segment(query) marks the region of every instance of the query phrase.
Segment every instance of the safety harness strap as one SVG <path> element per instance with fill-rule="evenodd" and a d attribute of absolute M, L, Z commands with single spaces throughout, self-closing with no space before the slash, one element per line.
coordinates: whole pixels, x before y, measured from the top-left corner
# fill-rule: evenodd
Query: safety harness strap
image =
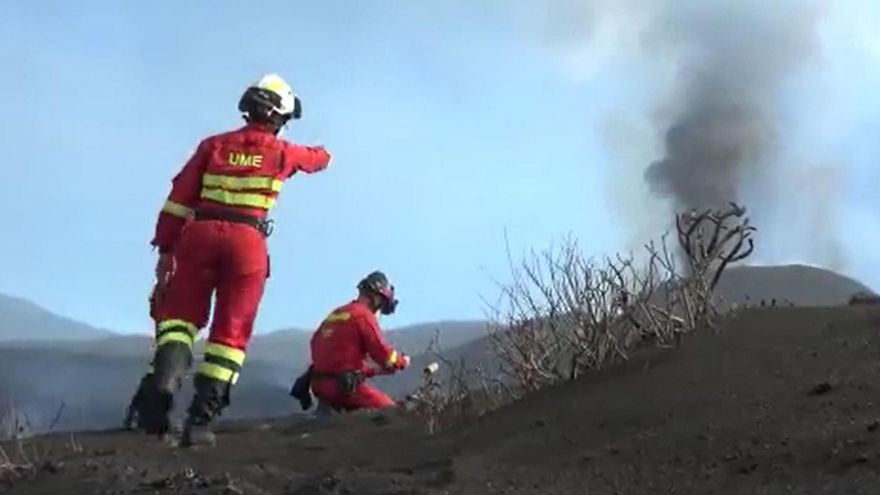
<path fill-rule="evenodd" d="M 362 371 L 358 370 L 332 373 L 330 372 L 323 372 L 310 370 L 310 380 L 321 379 L 331 379 L 335 380 L 340 391 L 346 395 L 350 395 L 354 393 L 359 385 L 366 381 L 366 377 Z"/>
<path fill-rule="evenodd" d="M 272 220 L 258 218 L 254 216 L 242 213 L 237 213 L 232 211 L 204 208 L 196 211 L 194 215 L 195 221 L 217 220 L 243 224 L 251 226 L 258 230 L 264 237 L 270 236 L 273 230 L 273 224 Z"/>

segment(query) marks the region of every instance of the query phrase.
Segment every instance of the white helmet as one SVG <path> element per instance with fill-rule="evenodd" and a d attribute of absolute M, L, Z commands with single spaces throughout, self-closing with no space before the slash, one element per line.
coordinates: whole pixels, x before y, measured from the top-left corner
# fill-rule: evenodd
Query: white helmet
<path fill-rule="evenodd" d="M 249 86 L 242 95 L 237 108 L 242 112 L 247 120 L 267 120 L 280 128 L 290 119 L 299 119 L 301 115 L 301 102 L 290 86 L 277 74 L 267 74 Z"/>

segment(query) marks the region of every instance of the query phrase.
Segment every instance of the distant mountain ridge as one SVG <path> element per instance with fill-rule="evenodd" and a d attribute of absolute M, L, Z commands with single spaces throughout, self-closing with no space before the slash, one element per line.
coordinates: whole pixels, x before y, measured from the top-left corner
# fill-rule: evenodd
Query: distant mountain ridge
<path fill-rule="evenodd" d="M 753 265 L 734 266 L 725 270 L 715 292 L 728 303 L 748 304 L 759 304 L 762 300 L 769 304 L 774 299 L 780 304 L 792 303 L 799 306 L 829 306 L 846 304 L 852 295 L 859 292 L 876 293 L 872 289 L 851 277 L 823 268 L 801 264 L 767 266 Z"/>
<path fill-rule="evenodd" d="M 0 296 L 0 418 L 5 398 L 13 400 L 38 424 L 49 423 L 62 402 L 67 406 L 58 428 L 98 428 L 118 425 L 126 404 L 150 358 L 152 340 L 149 335 L 118 335 L 60 317 L 22 300 Z M 229 416 L 249 417 L 295 413 L 299 410 L 287 393 L 290 383 L 308 364 L 308 346 L 311 330 L 288 329 L 255 336 L 249 348 L 241 383 L 237 386 Z M 830 271 L 803 265 L 781 266 L 742 266 L 728 269 L 716 292 L 727 302 L 754 305 L 775 299 L 781 306 L 789 301 L 799 306 L 829 306 L 845 304 L 855 292 L 875 292 L 857 281 Z M 422 354 L 436 334 L 440 335 L 441 353 L 453 362 L 464 361 L 470 366 L 481 365 L 489 372 L 496 369 L 497 361 L 490 349 L 485 321 L 464 320 L 427 323 L 386 331 L 388 340 L 414 357 L 413 367 L 398 375 L 378 378 L 375 383 L 382 389 L 398 397 L 410 391 L 421 379 L 420 368 L 433 357 Z M 5 333 L 8 328 L 24 328 L 20 331 Z M 196 346 L 197 358 L 202 345 L 201 340 Z M 9 314 L 19 323 L 9 323 Z"/>
<path fill-rule="evenodd" d="M 99 328 L 53 312 L 23 298 L 0 294 L 0 344 L 27 344 L 50 345 L 110 354 L 129 354 L 131 349 L 149 347 L 149 334 L 121 334 L 107 329 Z M 472 339 L 471 334 L 480 331 L 486 324 L 478 320 L 448 320 L 416 324 L 400 327 L 391 327 L 385 331 L 391 341 L 411 353 L 422 352 L 435 331 L 443 334 L 442 344 L 446 347 L 458 345 Z M 307 349 L 312 329 L 288 328 L 255 335 L 250 352 L 267 359 L 283 358 L 290 355 L 291 349 Z M 199 337 L 205 337 L 208 333 L 206 328 Z"/>
<path fill-rule="evenodd" d="M 113 332 L 105 329 L 101 329 L 52 312 L 34 303 L 24 299 L 0 294 L 0 342 L 17 341 L 25 340 L 30 341 L 56 341 L 60 340 L 75 341 L 89 340 L 115 336 Z"/>
<path fill-rule="evenodd" d="M 757 303 L 774 299 L 780 304 L 791 303 L 798 305 L 828 305 L 845 304 L 853 294 L 860 292 L 874 294 L 873 290 L 853 278 L 822 268 L 800 264 L 772 266 L 735 266 L 727 269 L 716 290 L 717 295 L 727 303 Z M 97 348 L 112 354 L 123 353 L 130 347 L 138 347 L 141 341 L 149 346 L 149 335 L 125 335 L 90 325 L 55 313 L 23 298 L 0 294 L 0 343 L 21 342 L 55 344 L 63 345 L 89 342 L 91 350 Z M 413 354 L 423 351 L 435 332 L 442 335 L 440 344 L 445 348 L 456 347 L 476 338 L 475 334 L 485 335 L 486 322 L 478 320 L 449 320 L 411 325 L 387 330 L 388 338 L 396 345 Z M 285 359 L 297 355 L 292 349 L 306 350 L 312 329 L 280 329 L 255 336 L 249 353 L 254 353 L 265 359 Z"/>

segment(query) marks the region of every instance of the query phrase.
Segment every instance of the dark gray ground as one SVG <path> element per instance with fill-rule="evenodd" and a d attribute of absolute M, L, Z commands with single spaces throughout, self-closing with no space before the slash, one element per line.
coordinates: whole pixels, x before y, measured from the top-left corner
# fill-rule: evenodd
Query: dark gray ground
<path fill-rule="evenodd" d="M 686 340 L 677 352 L 643 354 L 626 366 L 548 390 L 451 431 L 428 438 L 420 426 L 396 415 L 376 418 L 353 416 L 325 421 L 284 420 L 276 422 L 232 424 L 216 448 L 198 451 L 182 450 L 130 433 L 79 434 L 75 438 L 82 451 L 75 451 L 67 434 L 28 442 L 22 447 L 37 467 L 36 472 L 21 472 L 5 491 L 12 494 L 145 493 L 426 494 L 531 494 L 730 493 L 743 494 L 826 493 L 843 494 L 876 493 L 880 484 L 880 407 L 875 405 L 880 375 L 880 322 L 873 307 L 781 308 L 748 311 L 728 323 L 718 334 L 705 333 Z M 14 458 L 17 446 L 5 444 L 4 449 Z"/>

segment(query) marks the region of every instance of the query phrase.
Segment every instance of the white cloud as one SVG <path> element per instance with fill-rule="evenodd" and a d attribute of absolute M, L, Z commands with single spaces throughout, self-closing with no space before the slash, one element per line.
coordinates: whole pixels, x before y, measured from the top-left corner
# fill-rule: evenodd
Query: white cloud
<path fill-rule="evenodd" d="M 559 0 L 551 10 L 544 7 L 532 13 L 530 20 L 540 33 L 540 37 L 549 54 L 556 59 L 562 72 L 568 77 L 580 82 L 600 77 L 613 66 L 629 65 L 638 66 L 645 63 L 642 43 L 642 35 L 650 20 L 651 8 L 631 9 L 631 2 L 620 0 Z"/>
<path fill-rule="evenodd" d="M 592 78 L 609 64 L 639 55 L 635 45 L 637 34 L 636 22 L 627 22 L 616 15 L 604 15 L 594 23 L 594 29 L 582 42 L 571 45 L 562 51 L 562 57 L 565 69 L 572 75 L 581 80 Z"/>

